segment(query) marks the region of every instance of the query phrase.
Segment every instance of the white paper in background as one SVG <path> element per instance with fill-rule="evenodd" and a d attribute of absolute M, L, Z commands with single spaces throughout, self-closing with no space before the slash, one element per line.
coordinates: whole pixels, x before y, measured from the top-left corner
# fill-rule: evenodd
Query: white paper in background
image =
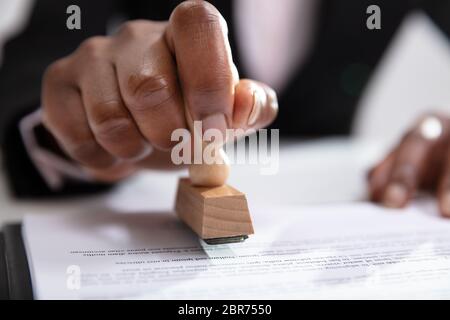
<path fill-rule="evenodd" d="M 404 298 L 450 298 L 450 221 L 438 216 L 434 203 L 422 203 L 403 211 L 387 210 L 368 204 L 358 204 L 311 206 L 286 206 L 251 208 L 256 232 L 245 243 L 215 246 L 205 245 L 170 212 L 131 214 L 96 212 L 74 215 L 63 214 L 29 215 L 25 217 L 23 230 L 32 276 L 35 297 L 39 299 L 95 299 L 100 298 L 207 299 L 354 298 Z M 66 273 L 79 267 L 81 283 L 79 290 L 66 285 L 72 283 L 74 273 Z"/>
<path fill-rule="evenodd" d="M 450 41 L 428 16 L 421 12 L 415 12 L 407 17 L 397 33 L 362 98 L 359 108 L 359 113 L 356 119 L 354 131 L 357 137 L 384 141 L 388 144 L 394 144 L 407 129 L 412 125 L 418 116 L 428 111 L 441 110 L 450 113 Z"/>

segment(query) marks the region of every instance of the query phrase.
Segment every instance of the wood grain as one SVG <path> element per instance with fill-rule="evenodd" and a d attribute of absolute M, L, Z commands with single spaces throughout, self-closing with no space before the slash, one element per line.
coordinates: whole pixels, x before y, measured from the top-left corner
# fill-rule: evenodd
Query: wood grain
<path fill-rule="evenodd" d="M 253 234 L 254 232 L 246 198 L 244 194 L 230 186 L 226 185 L 211 188 L 207 187 L 197 187 L 192 185 L 189 179 L 184 178 L 179 180 L 175 209 L 179 217 L 188 225 L 203 239 L 209 239 Z"/>

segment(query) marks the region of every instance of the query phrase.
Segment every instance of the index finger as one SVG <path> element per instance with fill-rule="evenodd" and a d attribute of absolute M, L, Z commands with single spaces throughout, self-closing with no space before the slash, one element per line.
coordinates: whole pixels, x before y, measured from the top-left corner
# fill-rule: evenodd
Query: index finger
<path fill-rule="evenodd" d="M 212 128 L 219 129 L 223 134 L 231 122 L 234 98 L 234 86 L 237 81 L 233 71 L 233 64 L 230 47 L 227 37 L 227 28 L 225 20 L 214 6 L 205 1 L 186 1 L 179 5 L 172 13 L 166 33 L 166 39 L 177 61 L 177 66 L 185 103 L 188 111 L 193 120 L 201 120 L 204 131 Z"/>

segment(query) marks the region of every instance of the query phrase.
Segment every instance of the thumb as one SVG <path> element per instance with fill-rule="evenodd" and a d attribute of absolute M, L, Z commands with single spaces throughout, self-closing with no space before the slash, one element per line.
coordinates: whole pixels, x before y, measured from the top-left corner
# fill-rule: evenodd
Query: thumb
<path fill-rule="evenodd" d="M 250 129 L 258 129 L 267 126 L 274 121 L 278 112 L 278 103 L 277 96 L 274 90 L 267 85 L 253 80 L 243 79 L 237 85 L 235 89 L 235 96 L 233 112 L 233 128 Z"/>

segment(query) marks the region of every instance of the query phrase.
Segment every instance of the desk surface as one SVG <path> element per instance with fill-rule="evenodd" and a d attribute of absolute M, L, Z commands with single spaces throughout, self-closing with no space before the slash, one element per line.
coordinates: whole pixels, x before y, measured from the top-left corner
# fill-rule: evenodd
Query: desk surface
<path fill-rule="evenodd" d="M 366 193 L 365 174 L 372 163 L 383 154 L 385 146 L 367 141 L 344 139 L 329 139 L 312 142 L 288 142 L 280 145 L 279 172 L 275 175 L 260 175 L 260 167 L 253 165 L 234 165 L 231 172 L 230 184 L 247 194 L 250 207 L 254 204 L 260 205 L 295 204 L 351 201 L 364 199 Z M 3 179 L 0 185 L 0 224 L 19 220 L 27 213 L 71 212 L 92 211 L 103 209 L 138 212 L 149 210 L 170 210 L 173 206 L 177 180 L 185 172 L 163 172 L 149 171 L 140 174 L 120 184 L 112 191 L 105 194 L 67 200 L 33 201 L 18 201 L 10 197 Z"/>

